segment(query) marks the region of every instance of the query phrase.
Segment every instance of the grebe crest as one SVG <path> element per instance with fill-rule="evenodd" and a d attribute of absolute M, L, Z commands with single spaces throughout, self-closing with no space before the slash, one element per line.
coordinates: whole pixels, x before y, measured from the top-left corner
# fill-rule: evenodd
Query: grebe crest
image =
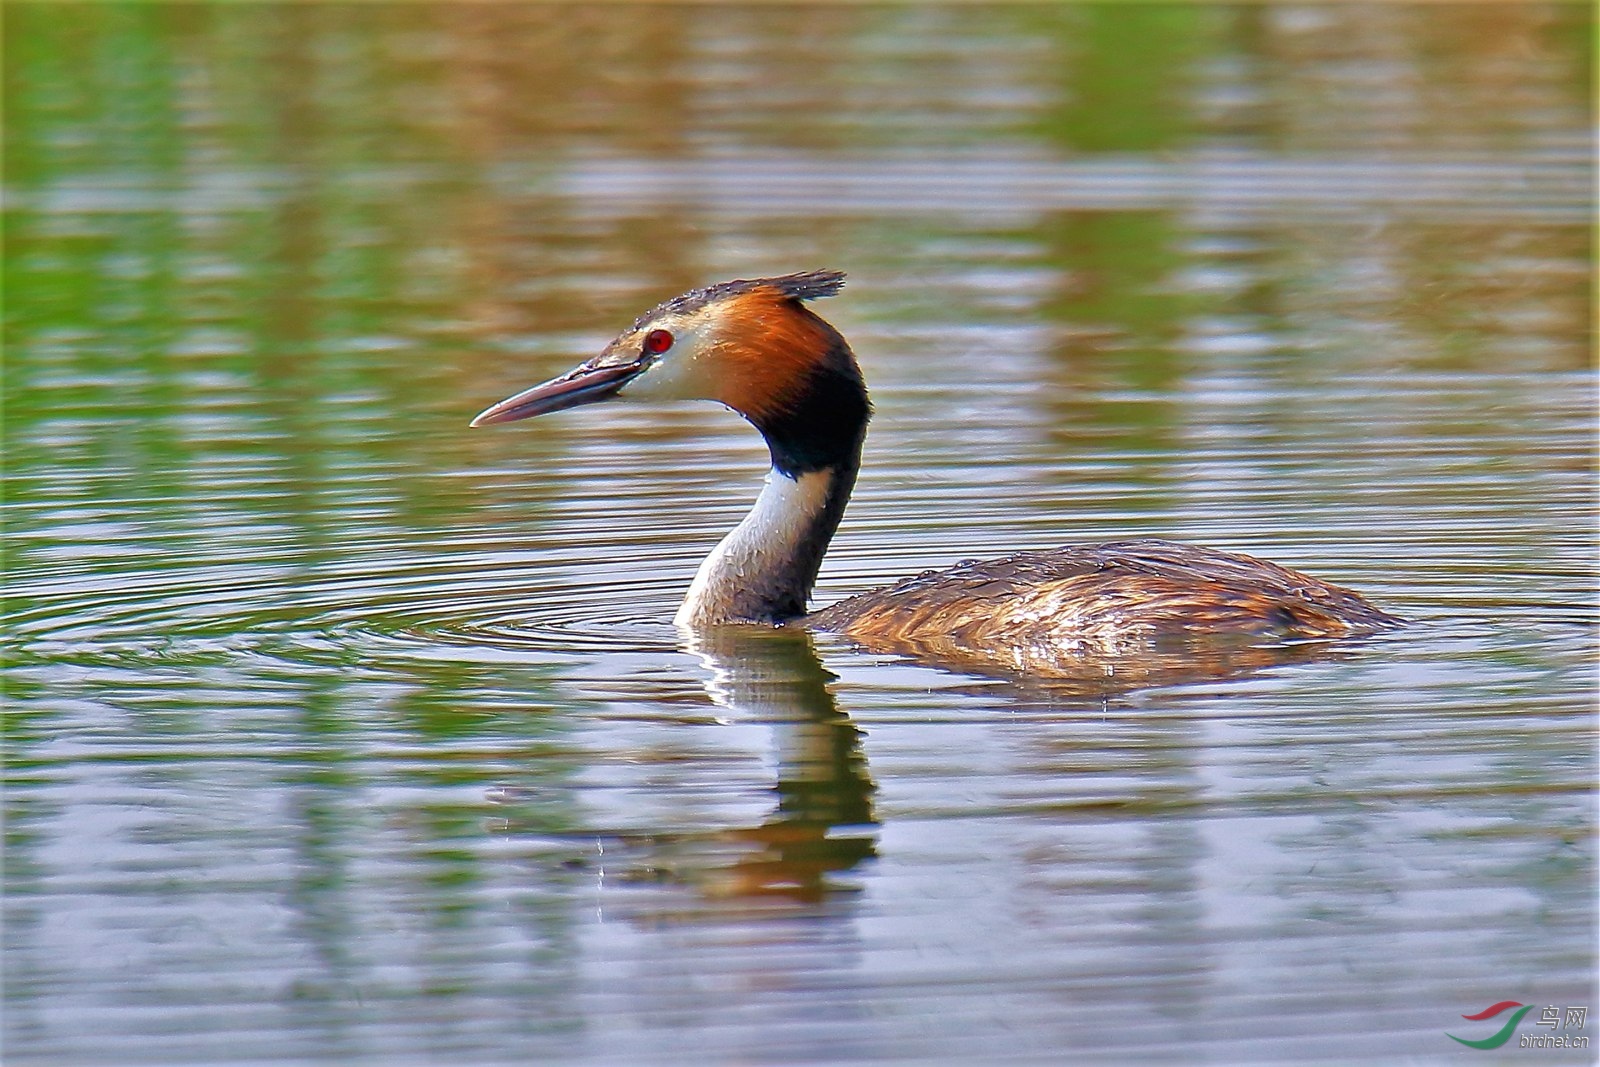
<path fill-rule="evenodd" d="M 691 630 L 725 624 L 804 625 L 841 634 L 866 647 L 962 664 L 1052 674 L 1079 672 L 1084 657 L 1128 657 L 1201 643 L 1230 645 L 1360 636 L 1402 624 L 1355 593 L 1251 556 L 1157 540 L 1140 540 L 1022 553 L 921 575 L 806 615 L 807 601 L 856 479 L 871 406 L 859 366 L 846 340 L 804 302 L 838 293 L 845 281 L 840 271 L 814 271 L 777 277 L 731 281 L 691 291 L 647 311 L 596 356 L 558 377 L 498 402 L 475 418 L 472 426 L 512 421 L 611 398 L 714 399 L 737 411 L 762 433 L 773 464 L 752 511 L 703 561 L 675 620 Z"/>

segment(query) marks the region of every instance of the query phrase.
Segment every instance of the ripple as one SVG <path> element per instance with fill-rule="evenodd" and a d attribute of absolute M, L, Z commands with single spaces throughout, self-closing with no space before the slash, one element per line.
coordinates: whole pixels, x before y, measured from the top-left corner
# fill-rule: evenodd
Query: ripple
<path fill-rule="evenodd" d="M 259 655 L 301 663 L 341 663 L 367 656 L 500 661 L 522 657 L 572 657 L 650 647 L 675 650 L 677 639 L 670 620 L 683 579 L 661 574 L 620 573 L 608 578 L 573 580 L 571 564 L 451 558 L 398 558 L 380 565 L 344 566 L 336 576 L 306 576 L 304 569 L 286 565 L 198 565 L 167 572 L 127 572 L 108 582 L 103 576 L 60 577 L 11 588 L 8 625 L 14 639 L 13 662 L 123 663 L 133 661 L 200 661 L 212 656 Z"/>

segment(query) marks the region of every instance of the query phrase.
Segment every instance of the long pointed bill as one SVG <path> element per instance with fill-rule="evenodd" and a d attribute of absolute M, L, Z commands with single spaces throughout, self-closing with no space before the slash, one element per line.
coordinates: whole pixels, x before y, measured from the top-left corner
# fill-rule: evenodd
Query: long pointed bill
<path fill-rule="evenodd" d="M 643 363 L 596 367 L 582 365 L 561 376 L 526 390 L 493 405 L 474 418 L 470 425 L 474 427 L 520 420 L 609 398 L 646 368 Z"/>

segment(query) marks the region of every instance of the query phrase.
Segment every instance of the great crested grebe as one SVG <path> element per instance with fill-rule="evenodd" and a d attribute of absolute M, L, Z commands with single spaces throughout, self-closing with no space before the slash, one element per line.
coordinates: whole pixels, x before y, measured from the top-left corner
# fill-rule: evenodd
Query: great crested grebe
<path fill-rule="evenodd" d="M 1055 667 L 1074 655 L 1124 656 L 1219 639 L 1228 644 L 1360 636 L 1402 624 L 1355 593 L 1250 556 L 1151 539 L 1025 552 L 920 575 L 806 614 L 811 589 L 855 483 L 871 405 L 855 356 L 841 334 L 803 304 L 839 292 L 844 273 L 819 271 L 717 284 L 666 301 L 643 315 L 600 353 L 562 375 L 503 400 L 475 417 L 472 426 L 514 421 L 618 396 L 718 400 L 757 427 L 770 449 L 772 468 L 752 511 L 704 560 L 675 619 L 680 626 L 701 628 L 725 624 L 802 625 L 843 635 L 866 647 L 966 662 L 991 660 L 1018 668 Z"/>

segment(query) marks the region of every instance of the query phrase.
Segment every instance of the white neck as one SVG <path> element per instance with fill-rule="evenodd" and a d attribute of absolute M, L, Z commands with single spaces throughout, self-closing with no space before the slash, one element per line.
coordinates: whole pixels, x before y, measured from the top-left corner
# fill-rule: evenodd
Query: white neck
<path fill-rule="evenodd" d="M 775 469 L 768 473 L 763 489 L 749 514 L 704 560 L 675 619 L 678 625 L 691 628 L 734 622 L 756 622 L 774 624 L 802 614 L 824 552 L 836 528 L 854 479 L 854 471 L 826 468 L 789 477 Z"/>

